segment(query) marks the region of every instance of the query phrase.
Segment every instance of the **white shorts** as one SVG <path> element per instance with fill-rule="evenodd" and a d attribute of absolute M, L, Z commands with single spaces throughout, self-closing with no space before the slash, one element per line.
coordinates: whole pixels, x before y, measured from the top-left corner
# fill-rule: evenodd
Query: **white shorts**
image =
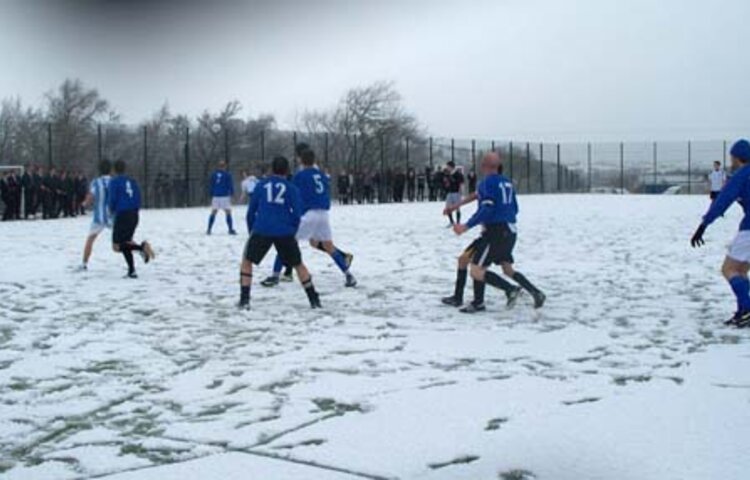
<path fill-rule="evenodd" d="M 457 205 L 461 202 L 462 198 L 460 193 L 456 192 L 452 192 L 454 193 L 448 193 L 446 197 L 446 205 L 450 207 Z"/>
<path fill-rule="evenodd" d="M 110 225 L 94 222 L 92 222 L 89 232 L 89 236 L 96 235 L 100 234 L 104 229 L 111 228 L 111 226 Z"/>
<path fill-rule="evenodd" d="M 215 210 L 226 210 L 231 209 L 231 198 L 227 196 L 228 197 L 213 197 L 211 207 Z"/>
<path fill-rule="evenodd" d="M 750 263 L 750 231 L 739 231 L 732 243 L 730 245 L 728 251 L 727 256 L 736 261 L 746 263 Z"/>
<path fill-rule="evenodd" d="M 329 218 L 329 212 L 325 210 L 309 210 L 302 216 L 299 228 L 296 235 L 297 240 L 304 241 L 310 240 L 321 241 L 332 241 L 332 233 Z"/>

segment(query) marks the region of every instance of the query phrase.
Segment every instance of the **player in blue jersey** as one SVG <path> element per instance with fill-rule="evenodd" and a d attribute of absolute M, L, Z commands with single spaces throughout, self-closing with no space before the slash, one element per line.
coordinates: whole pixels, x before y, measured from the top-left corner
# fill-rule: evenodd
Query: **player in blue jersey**
<path fill-rule="evenodd" d="M 286 179 L 290 169 L 288 159 L 278 156 L 272 161 L 272 175 L 257 184 L 247 212 L 247 226 L 250 236 L 245 245 L 240 274 L 241 293 L 239 304 L 240 308 L 249 309 L 253 266 L 261 262 L 272 246 L 274 246 L 282 261 L 295 269 L 312 308 L 321 308 L 318 294 L 315 290 L 310 273 L 302 261 L 301 253 L 295 236 L 299 227 L 303 209 L 299 189 Z"/>
<path fill-rule="evenodd" d="M 480 224 L 483 228 L 482 235 L 471 247 L 473 256 L 471 262 L 470 271 L 474 286 L 474 300 L 460 311 L 464 313 L 473 313 L 485 310 L 484 299 L 485 283 L 505 291 L 510 305 L 520 291 L 518 286 L 513 285 L 493 272 L 486 271 L 491 264 L 500 264 L 505 275 L 511 278 L 532 295 L 535 308 L 542 307 L 547 297 L 522 274 L 514 269 L 513 249 L 516 241 L 516 218 L 518 211 L 518 206 L 514 188 L 512 182 L 500 173 L 502 169 L 500 158 L 496 153 L 489 153 L 482 159 L 481 170 L 485 177 L 477 188 L 478 211 L 464 224 L 457 224 L 453 227 L 455 234 L 460 235 Z"/>
<path fill-rule="evenodd" d="M 345 287 L 356 287 L 357 281 L 349 269 L 354 255 L 345 253 L 335 246 L 333 242 L 329 216 L 330 204 L 330 178 L 317 166 L 314 152 L 307 144 L 301 143 L 295 146 L 302 168 L 293 178 L 292 182 L 297 186 L 301 194 L 303 209 L 303 214 L 296 238 L 301 241 L 309 241 L 311 246 L 328 254 L 345 276 Z M 283 263 L 277 255 L 272 275 L 263 281 L 261 284 L 268 287 L 278 285 Z"/>
<path fill-rule="evenodd" d="M 145 264 L 156 257 L 148 241 L 137 243 L 132 240 L 139 221 L 139 211 L 141 207 L 141 198 L 140 189 L 136 181 L 125 173 L 126 165 L 124 161 L 119 160 L 114 163 L 115 176 L 109 180 L 108 203 L 110 211 L 114 216 L 113 235 L 113 251 L 122 253 L 128 266 L 127 278 L 137 278 L 132 251 L 140 251 Z"/>
<path fill-rule="evenodd" d="M 730 151 L 733 174 L 710 207 L 692 238 L 690 243 L 694 247 L 701 247 L 704 243 L 703 236 L 707 227 L 717 219 L 722 216 L 735 201 L 739 203 L 743 210 L 744 216 L 740 224 L 738 232 L 728 251 L 722 266 L 722 273 L 736 296 L 737 310 L 734 316 L 724 323 L 742 328 L 750 326 L 750 283 L 748 279 L 748 271 L 750 266 L 750 142 L 744 139 L 735 142 Z"/>
<path fill-rule="evenodd" d="M 111 162 L 105 158 L 99 163 L 98 168 L 99 176 L 93 180 L 90 185 L 89 190 L 83 202 L 83 206 L 92 208 L 92 223 L 85 244 L 83 254 L 83 262 L 80 268 L 82 270 L 87 270 L 88 266 L 88 262 L 91 256 L 94 243 L 100 233 L 107 228 L 111 228 L 111 219 L 109 213 L 107 193 L 110 179 L 111 167 Z"/>
<path fill-rule="evenodd" d="M 222 161 L 218 163 L 218 168 L 212 174 L 210 178 L 209 189 L 212 200 L 212 208 L 208 222 L 207 234 L 211 235 L 216 216 L 219 209 L 224 210 L 228 229 L 230 235 L 237 235 L 233 227 L 233 222 L 231 208 L 231 199 L 234 192 L 234 187 L 233 178 L 230 172 L 228 171 L 226 162 Z"/>

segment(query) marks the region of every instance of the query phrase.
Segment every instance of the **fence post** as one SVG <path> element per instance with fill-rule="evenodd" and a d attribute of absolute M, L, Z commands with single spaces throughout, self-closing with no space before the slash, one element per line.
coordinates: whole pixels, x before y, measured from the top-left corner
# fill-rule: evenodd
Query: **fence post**
<path fill-rule="evenodd" d="M 658 181 L 658 146 L 657 141 L 653 142 L 653 179 L 654 189 Z"/>
<path fill-rule="evenodd" d="M 386 189 L 385 161 L 385 140 L 383 135 L 381 133 L 380 138 L 380 176 L 379 189 L 378 196 L 379 194 L 378 203 L 384 203 Z M 430 139 L 430 144 L 432 144 L 432 139 Z"/>
<path fill-rule="evenodd" d="M 727 156 L 727 142 L 725 139 L 723 142 L 723 168 L 726 172 Z"/>
<path fill-rule="evenodd" d="M 297 157 L 296 153 L 297 139 L 297 133 L 298 132 L 294 131 L 292 137 L 293 146 L 292 144 L 293 167 L 293 169 L 296 173 L 297 167 Z"/>
<path fill-rule="evenodd" d="M 184 156 L 185 164 L 185 205 L 186 207 L 190 206 L 190 143 L 190 128 L 186 126 L 185 136 Z"/>
<path fill-rule="evenodd" d="M 48 122 L 47 126 L 48 146 L 48 169 L 51 169 L 53 164 L 52 138 L 52 126 L 51 122 Z"/>
<path fill-rule="evenodd" d="M 513 178 L 513 160 L 514 154 L 513 143 L 511 140 L 509 143 L 509 161 L 510 167 L 509 172 L 511 180 L 512 182 Z"/>
<path fill-rule="evenodd" d="M 621 194 L 624 194 L 624 183 L 625 185 L 624 176 L 624 143 L 620 141 L 620 182 Z"/>
<path fill-rule="evenodd" d="M 476 143 L 475 139 L 471 139 L 471 149 L 472 169 L 474 171 L 476 171 Z"/>
<path fill-rule="evenodd" d="M 453 137 L 451 140 L 451 161 L 454 162 L 455 162 L 455 143 Z"/>
<path fill-rule="evenodd" d="M 103 157 L 102 152 L 102 128 L 101 123 L 97 123 L 97 157 L 99 162 L 101 162 Z"/>
<path fill-rule="evenodd" d="M 148 191 L 149 193 L 148 170 L 148 127 L 144 125 L 143 128 L 143 163 L 144 185 L 143 191 L 144 195 L 144 207 L 148 208 L 149 204 L 149 198 Z"/>
<path fill-rule="evenodd" d="M 260 133 L 260 153 L 261 165 L 263 166 L 265 163 L 265 130 L 261 130 Z"/>
<path fill-rule="evenodd" d="M 325 131 L 324 136 L 324 158 L 325 166 L 330 169 L 329 164 L 329 133 Z"/>
<path fill-rule="evenodd" d="M 225 160 L 228 167 L 230 164 L 229 137 L 229 124 L 225 124 L 224 129 L 224 142 L 225 156 Z"/>
<path fill-rule="evenodd" d="M 592 186 L 592 146 L 590 142 L 587 145 L 587 156 L 588 172 L 587 187 L 588 185 L 587 191 L 591 194 Z"/>
<path fill-rule="evenodd" d="M 693 188 L 692 170 L 693 164 L 692 166 L 693 160 L 693 143 L 688 139 L 688 195 L 692 194 Z"/>
<path fill-rule="evenodd" d="M 433 136 L 429 137 L 429 163 L 431 173 L 434 170 L 433 161 Z"/>
<path fill-rule="evenodd" d="M 527 189 L 528 193 L 531 193 L 531 165 L 530 148 L 530 144 L 528 141 L 526 144 L 526 150 L 527 172 Z"/>
<path fill-rule="evenodd" d="M 408 182 L 408 173 L 410 166 L 410 138 L 407 136 L 405 139 L 405 153 L 407 180 Z"/>
<path fill-rule="evenodd" d="M 562 190 L 561 179 L 561 148 L 559 143 L 557 143 L 556 148 L 556 154 L 557 176 L 557 189 L 558 193 Z"/>
<path fill-rule="evenodd" d="M 540 142 L 539 147 L 539 152 L 540 156 L 539 160 L 540 164 L 540 192 L 543 193 L 545 192 L 544 171 L 544 146 L 543 142 Z"/>

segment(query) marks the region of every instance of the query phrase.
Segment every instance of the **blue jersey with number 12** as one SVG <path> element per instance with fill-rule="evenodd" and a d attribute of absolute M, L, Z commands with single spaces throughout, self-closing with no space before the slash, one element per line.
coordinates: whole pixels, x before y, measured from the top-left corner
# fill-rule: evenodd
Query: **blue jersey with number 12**
<path fill-rule="evenodd" d="M 514 188 L 512 182 L 505 176 L 498 174 L 493 174 L 486 177 L 479 185 L 477 191 L 477 199 L 479 203 L 479 209 L 466 224 L 470 229 L 480 224 L 484 225 L 499 224 L 504 223 L 511 224 L 515 224 L 518 211 L 518 206 Z"/>
<path fill-rule="evenodd" d="M 309 210 L 330 210 L 330 181 L 328 176 L 315 166 L 301 169 L 294 177 L 292 182 L 299 188 L 303 206 L 303 214 Z"/>
<path fill-rule="evenodd" d="M 128 176 L 124 175 L 118 175 L 111 179 L 109 184 L 108 199 L 109 208 L 115 215 L 126 211 L 139 210 L 141 206 L 141 196 L 139 187 L 135 180 Z"/>
<path fill-rule="evenodd" d="M 302 205 L 299 190 L 294 184 L 279 176 L 273 176 L 262 180 L 257 184 L 248 207 L 246 219 L 248 231 L 257 234 L 270 237 L 294 236 L 298 229 L 302 212 Z"/>

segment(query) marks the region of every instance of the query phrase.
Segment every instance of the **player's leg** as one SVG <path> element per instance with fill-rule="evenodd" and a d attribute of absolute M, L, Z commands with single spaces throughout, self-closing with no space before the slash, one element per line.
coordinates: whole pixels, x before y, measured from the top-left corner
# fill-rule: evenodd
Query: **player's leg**
<path fill-rule="evenodd" d="M 471 243 L 461 254 L 458 258 L 457 263 L 457 269 L 454 293 L 453 295 L 442 299 L 442 303 L 449 306 L 460 307 L 463 303 L 465 286 L 467 281 L 468 272 L 468 268 L 475 251 L 481 241 L 480 237 Z"/>
<path fill-rule="evenodd" d="M 231 208 L 227 207 L 224 211 L 229 234 L 231 235 L 235 235 L 238 233 L 234 230 L 233 225 L 233 221 Z"/>
<path fill-rule="evenodd" d="M 240 271 L 240 300 L 238 306 L 244 309 L 250 309 L 250 304 L 253 264 L 258 265 L 267 254 L 273 243 L 271 238 L 253 234 L 246 242 L 243 254 Z"/>
<path fill-rule="evenodd" d="M 470 272 L 473 282 L 473 301 L 459 311 L 463 313 L 474 313 L 485 310 L 484 300 L 485 292 L 485 276 L 487 267 L 473 260 L 470 266 Z"/>
<path fill-rule="evenodd" d="M 94 243 L 99 234 L 103 228 L 99 228 L 94 225 L 91 230 L 86 240 L 83 253 L 83 262 L 81 266 L 81 270 L 87 270 L 87 265 L 92 253 Z"/>
<path fill-rule="evenodd" d="M 750 282 L 748 279 L 748 269 L 750 265 L 746 262 L 727 256 L 724 261 L 722 267 L 722 274 L 729 284 L 736 298 L 737 304 L 737 311 L 733 318 L 725 323 L 743 327 L 750 326 Z M 733 252 L 732 249 L 736 250 L 734 246 L 730 249 L 730 256 Z"/>
<path fill-rule="evenodd" d="M 544 304 L 546 300 L 546 295 L 542 292 L 520 272 L 516 271 L 512 262 L 505 261 L 501 263 L 504 274 L 515 281 L 525 290 L 531 294 L 534 301 L 534 308 L 541 308 Z M 511 307 L 515 302 L 518 291 L 515 296 L 508 294 L 508 303 Z"/>
<path fill-rule="evenodd" d="M 207 231 L 207 235 L 211 235 L 213 226 L 214 225 L 218 209 L 218 208 L 212 205 L 212 208 L 209 216 L 208 223 Z M 215 203 L 216 199 L 212 199 L 212 203 Z"/>
<path fill-rule="evenodd" d="M 281 258 L 277 252 L 275 257 L 273 267 L 272 274 L 261 282 L 261 285 L 265 287 L 272 287 L 278 285 L 283 265 Z"/>
<path fill-rule="evenodd" d="M 284 237 L 282 238 L 274 239 L 274 243 L 283 263 L 293 267 L 296 271 L 299 279 L 304 289 L 310 304 L 313 309 L 321 307 L 319 296 L 314 287 L 311 274 L 303 262 L 297 239 L 293 237 Z"/>

